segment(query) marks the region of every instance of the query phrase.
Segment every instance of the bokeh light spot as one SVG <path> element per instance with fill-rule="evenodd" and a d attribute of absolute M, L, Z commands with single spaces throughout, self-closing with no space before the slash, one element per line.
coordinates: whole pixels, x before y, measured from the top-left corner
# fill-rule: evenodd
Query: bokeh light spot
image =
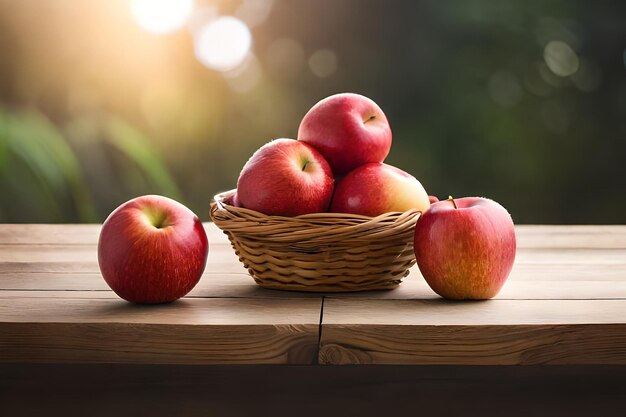
<path fill-rule="evenodd" d="M 333 74 L 337 69 L 337 59 L 336 54 L 332 51 L 328 49 L 320 49 L 312 54 L 309 60 L 309 66 L 314 75 L 318 77 L 323 78 L 327 77 Z"/>
<path fill-rule="evenodd" d="M 240 20 L 231 16 L 225 16 L 214 20 L 208 23 L 198 31 L 196 35 L 194 48 L 197 59 L 204 65 L 211 69 L 224 72 L 233 70 L 243 63 L 249 54 L 252 44 L 252 37 L 249 28 Z"/>
<path fill-rule="evenodd" d="M 551 41 L 544 47 L 544 59 L 549 69 L 555 74 L 562 77 L 566 77 L 575 74 L 579 67 L 579 60 L 577 55 L 571 47 L 566 43 L 562 41 Z"/>
<path fill-rule="evenodd" d="M 132 0 L 131 5 L 131 10 L 136 21 L 143 29 L 149 32 L 157 34 L 166 34 L 177 30 L 183 27 L 192 14 L 194 7 L 194 0 Z"/>

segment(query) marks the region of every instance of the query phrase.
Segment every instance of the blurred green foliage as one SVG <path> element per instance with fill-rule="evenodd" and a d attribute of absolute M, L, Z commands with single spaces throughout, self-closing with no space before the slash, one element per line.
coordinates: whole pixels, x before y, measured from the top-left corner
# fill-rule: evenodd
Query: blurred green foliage
<path fill-rule="evenodd" d="M 77 159 L 71 148 L 53 124 L 40 113 L 35 110 L 28 110 L 16 113 L 0 112 L 0 146 L 2 150 L 0 186 L 0 193 L 7 198 L 0 200 L 0 212 L 4 218 L 19 217 L 31 218 L 35 221 L 62 221 L 69 218 L 78 218 L 85 221 L 95 221 L 97 217 Z"/>
<path fill-rule="evenodd" d="M 102 221 L 98 211 L 99 203 L 105 203 L 99 198 L 102 190 L 111 189 L 117 191 L 108 195 L 120 195 L 141 193 L 152 188 L 161 194 L 180 200 L 180 192 L 160 157 L 151 147 L 146 137 L 139 131 L 120 119 L 112 117 L 96 120 L 83 121 L 90 129 L 99 128 L 101 135 L 91 138 L 99 141 L 81 149 L 89 154 L 82 155 L 66 136 L 61 133 L 46 117 L 36 110 L 26 110 L 15 112 L 0 111 L 0 195 L 11 197 L 0 199 L 0 220 L 39 222 L 93 222 Z M 79 133 L 80 126 L 74 124 L 73 134 Z M 97 177 L 88 182 L 88 172 Z M 85 132 L 80 132 L 83 140 L 89 136 Z M 107 171 L 115 173 L 106 179 Z"/>
<path fill-rule="evenodd" d="M 626 2 L 566 0 L 546 2 L 517 0 L 506 2 L 479 1 L 275 0 L 267 20 L 251 29 L 254 38 L 252 67 L 240 73 L 222 74 L 206 69 L 195 59 L 191 33 L 186 29 L 163 37 L 145 33 L 134 23 L 126 0 L 62 1 L 42 0 L 35 2 L 0 2 L 0 177 L 0 222 L 101 222 L 118 204 L 138 195 L 157 192 L 182 201 L 206 221 L 210 197 L 217 192 L 235 187 L 240 168 L 257 148 L 274 137 L 295 137 L 301 116 L 318 100 L 336 92 L 353 91 L 369 96 L 381 106 L 389 118 L 395 138 L 388 162 L 414 174 L 437 197 L 483 195 L 501 202 L 519 223 L 626 223 Z M 326 73 L 313 70 L 312 56 L 321 49 L 336 55 L 336 67 Z M 241 0 L 197 1 L 197 5 L 215 7 L 220 14 L 235 14 Z"/>

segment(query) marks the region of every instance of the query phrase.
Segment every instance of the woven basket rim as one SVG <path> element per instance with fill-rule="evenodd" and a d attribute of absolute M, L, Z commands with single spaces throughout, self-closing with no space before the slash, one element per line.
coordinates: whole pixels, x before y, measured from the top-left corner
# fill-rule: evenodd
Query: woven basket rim
<path fill-rule="evenodd" d="M 211 205 L 210 216 L 214 223 L 227 235 L 236 254 L 243 265 L 258 284 L 268 288 L 314 292 L 340 292 L 391 289 L 397 287 L 414 264 L 413 239 L 415 224 L 421 214 L 421 210 L 413 209 L 403 212 L 391 212 L 375 217 L 338 213 L 315 213 L 292 217 L 266 215 L 253 210 L 234 206 L 226 203 L 236 190 L 230 190 L 215 195 Z"/>
<path fill-rule="evenodd" d="M 218 209 L 225 210 L 236 213 L 245 213 L 257 217 L 264 217 L 269 220 L 278 221 L 283 221 L 302 220 L 306 221 L 335 220 L 343 220 L 363 222 L 375 222 L 379 219 L 389 218 L 391 216 L 401 216 L 402 214 L 417 213 L 423 214 L 420 210 L 412 209 L 405 212 L 387 212 L 375 217 L 355 214 L 326 212 L 305 214 L 291 217 L 272 215 L 268 215 L 251 209 L 229 205 L 223 201 L 236 192 L 237 188 L 218 193 L 214 195 L 213 200 Z"/>

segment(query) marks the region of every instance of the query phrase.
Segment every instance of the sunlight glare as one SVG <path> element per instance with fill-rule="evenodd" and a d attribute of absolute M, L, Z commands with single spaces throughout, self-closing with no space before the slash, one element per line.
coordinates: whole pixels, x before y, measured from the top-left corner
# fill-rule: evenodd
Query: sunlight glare
<path fill-rule="evenodd" d="M 131 5 L 131 9 L 136 21 L 140 27 L 149 32 L 156 34 L 166 34 L 177 30 L 183 27 L 192 14 L 194 7 L 194 0 L 132 0 Z"/>
<path fill-rule="evenodd" d="M 249 28 L 240 20 L 231 16 L 224 16 L 210 22 L 198 31 L 194 44 L 195 54 L 198 60 L 204 65 L 211 69 L 223 72 L 232 70 L 236 68 L 244 62 L 250 52 L 252 41 L 252 37 Z"/>

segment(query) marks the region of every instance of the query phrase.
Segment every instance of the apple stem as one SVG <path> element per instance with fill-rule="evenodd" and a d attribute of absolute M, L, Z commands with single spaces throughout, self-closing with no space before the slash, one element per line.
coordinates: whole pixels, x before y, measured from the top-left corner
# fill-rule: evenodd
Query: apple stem
<path fill-rule="evenodd" d="M 451 201 L 455 209 L 459 209 L 458 208 L 454 199 L 451 195 L 449 195 L 448 200 Z"/>

